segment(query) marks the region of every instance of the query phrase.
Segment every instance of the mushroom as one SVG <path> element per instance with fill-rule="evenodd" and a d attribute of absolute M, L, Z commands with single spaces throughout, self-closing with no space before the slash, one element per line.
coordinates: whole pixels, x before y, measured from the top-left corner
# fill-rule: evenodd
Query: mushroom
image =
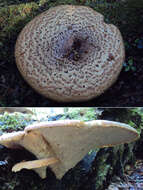
<path fill-rule="evenodd" d="M 86 122 L 75 120 L 59 120 L 61 121 L 56 121 L 39 123 L 28 126 L 23 131 L 4 134 L 0 138 L 0 144 L 1 144 L 9 148 L 14 148 L 23 147 L 32 153 L 37 157 L 37 160 L 17 163 L 12 169 L 12 171 L 19 171 L 24 168 L 33 169 L 39 174 L 41 178 L 46 178 L 46 167 L 49 166 L 55 174 L 58 179 L 62 178 L 65 173 L 71 168 L 72 168 L 92 149 L 96 147 L 102 148 L 103 147 L 108 147 L 125 143 L 128 143 L 137 139 L 138 135 L 137 131 L 133 128 L 126 124 L 121 123 L 117 122 L 102 120 L 97 120 Z"/>
<path fill-rule="evenodd" d="M 36 91 L 45 96 L 54 100 L 63 102 L 82 101 L 88 100 L 100 95 L 115 82 L 122 68 L 125 55 L 124 47 L 122 37 L 118 28 L 111 24 L 106 24 L 104 21 L 104 16 L 88 7 L 82 6 L 62 5 L 50 9 L 36 17 L 24 27 L 17 40 L 15 50 L 15 54 L 17 66 L 24 78 Z"/>

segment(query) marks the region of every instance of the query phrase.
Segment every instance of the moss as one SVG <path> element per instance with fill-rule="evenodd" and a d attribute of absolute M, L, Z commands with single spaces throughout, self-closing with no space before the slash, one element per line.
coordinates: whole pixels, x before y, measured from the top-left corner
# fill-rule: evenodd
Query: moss
<path fill-rule="evenodd" d="M 19 113 L 10 114 L 6 112 L 5 113 L 4 115 L 0 115 L 0 131 L 4 132 L 8 132 L 17 131 L 24 129 L 26 125 L 30 124 L 32 121 L 31 115 L 27 114 L 29 115 L 26 114 L 26 115 Z"/>
<path fill-rule="evenodd" d="M 68 118 L 69 119 L 75 119 L 75 120 L 77 119 L 83 121 L 85 121 L 96 120 L 97 118 L 96 108 L 75 108 L 77 109 L 73 108 L 70 108 L 70 110 L 66 112 L 64 116 L 59 119 L 63 120 Z"/>
<path fill-rule="evenodd" d="M 14 35 L 13 32 L 13 30 L 15 30 L 19 32 L 17 28 L 15 28 L 15 25 L 19 23 L 19 25 L 20 28 L 23 28 L 24 25 L 35 16 L 35 12 L 38 8 L 38 5 L 35 3 L 26 3 L 28 4 L 24 4 L 8 6 L 7 8 L 2 8 L 0 11 L 0 19 L 1 21 L 0 26 L 2 30 L 0 34 L 3 35 L 1 37 L 5 37 Z M 25 22 L 23 24 L 22 20 L 23 21 Z M 11 34 L 9 33 L 10 31 L 11 33 Z M 21 23 L 20 23 L 18 22 L 22 22 Z"/>
<path fill-rule="evenodd" d="M 109 167 L 111 166 L 106 163 L 107 157 L 110 155 L 108 154 L 104 155 L 106 156 L 98 157 L 101 159 L 97 160 L 96 159 L 96 164 L 98 165 L 96 169 L 96 182 L 95 186 L 97 190 L 98 189 L 103 185 L 103 181 L 104 181 L 107 175 L 107 174 L 111 168 Z"/>
<path fill-rule="evenodd" d="M 129 108 L 130 109 L 126 108 L 127 109 L 121 108 L 109 108 L 111 109 L 105 108 L 100 118 L 102 119 L 102 117 L 105 119 L 107 119 L 125 123 L 132 126 L 133 127 L 140 132 L 141 128 L 142 130 L 143 124 L 143 116 L 142 112 L 140 108 L 131 108 L 133 109 Z"/>
<path fill-rule="evenodd" d="M 0 52 L 1 52 L 0 56 L 0 60 L 4 60 L 3 61 L 11 64 L 14 63 L 15 65 L 14 58 L 14 48 L 17 36 L 21 30 L 25 25 L 27 23 L 36 15 L 36 11 L 38 8 L 37 4 L 35 3 L 29 3 L 25 4 L 15 5 L 8 6 L 10 7 L 0 9 L 0 42 L 1 40 L 0 48 Z"/>
<path fill-rule="evenodd" d="M 21 0 L 23 1 L 19 0 L 4 0 L 0 1 L 0 9 L 2 7 L 6 7 L 12 5 L 18 5 L 22 3 L 29 3 L 33 1 L 34 0 Z M 37 0 L 36 0 L 34 1 L 39 1 Z"/>

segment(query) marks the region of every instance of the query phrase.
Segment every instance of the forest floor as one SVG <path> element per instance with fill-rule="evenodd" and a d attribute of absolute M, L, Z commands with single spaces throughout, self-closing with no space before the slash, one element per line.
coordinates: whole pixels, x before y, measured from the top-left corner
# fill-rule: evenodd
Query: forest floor
<path fill-rule="evenodd" d="M 134 4 L 134 0 L 130 0 L 128 4 L 126 1 L 99 0 L 95 1 L 83 0 L 35 0 L 37 1 L 29 0 L 0 0 L 0 106 L 84 106 L 120 107 L 135 106 L 143 106 L 143 52 L 143 2 L 140 0 Z M 123 37 L 125 48 L 126 53 L 126 57 L 123 68 L 120 74 L 118 79 L 112 87 L 99 97 L 83 103 L 82 102 L 76 103 L 58 103 L 42 96 L 35 92 L 24 80 L 20 74 L 16 66 L 14 55 L 14 48 L 18 34 L 26 24 L 33 18 L 37 15 L 44 11 L 50 9 L 48 8 L 61 4 L 86 5 L 103 14 L 107 23 L 111 23 L 116 25 L 120 30 Z"/>
<path fill-rule="evenodd" d="M 122 181 L 119 177 L 118 182 L 116 182 L 112 183 L 106 190 L 143 190 L 143 160 L 137 160 L 135 166 L 131 166 L 133 167 L 126 168 L 126 172 L 123 177 L 125 178 Z"/>

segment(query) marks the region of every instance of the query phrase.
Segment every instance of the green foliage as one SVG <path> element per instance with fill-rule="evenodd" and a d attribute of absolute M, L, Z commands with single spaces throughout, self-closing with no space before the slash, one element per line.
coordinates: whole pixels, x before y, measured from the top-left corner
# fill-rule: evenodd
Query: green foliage
<path fill-rule="evenodd" d="M 137 38 L 134 42 L 134 46 L 135 46 L 139 49 L 143 49 L 143 38 Z"/>
<path fill-rule="evenodd" d="M 123 63 L 124 69 L 126 72 L 129 71 L 136 71 L 136 67 L 132 64 L 135 64 L 133 63 L 133 59 L 131 58 L 127 61 L 129 62 L 125 62 L 124 65 Z"/>
<path fill-rule="evenodd" d="M 128 125 L 132 126 L 130 127 L 137 128 L 134 126 L 136 126 L 134 122 L 130 120 L 128 123 Z"/>
<path fill-rule="evenodd" d="M 68 119 L 66 118 L 72 119 L 84 121 L 88 121 L 97 119 L 97 115 L 95 111 L 95 108 L 70 108 L 70 110 L 66 113 L 65 114 L 61 119 L 61 120 Z"/>
<path fill-rule="evenodd" d="M 136 127 L 136 129 L 140 135 L 142 128 L 143 130 L 143 108 L 136 108 L 132 109 L 133 116 L 134 114 L 136 117 L 137 114 L 141 117 L 140 126 Z M 131 126 L 132 126 L 132 125 L 131 124 Z M 134 124 L 134 126 L 135 126 L 135 125 Z"/>
<path fill-rule="evenodd" d="M 109 155 L 109 153 L 108 153 L 103 156 L 98 157 L 97 164 L 98 164 L 96 170 L 96 183 L 95 185 L 97 189 L 100 189 L 101 185 L 102 186 L 104 179 L 105 181 L 105 177 L 106 177 L 108 172 L 112 170 L 111 167 L 111 165 L 108 165 L 106 162 L 107 159 Z"/>
<path fill-rule="evenodd" d="M 143 123 L 143 108 L 141 107 L 137 107 L 139 108 L 135 108 L 131 111 L 135 114 L 137 113 L 141 116 L 142 120 Z"/>
<path fill-rule="evenodd" d="M 8 132 L 22 130 L 24 128 L 25 128 L 26 125 L 30 123 L 31 119 L 31 115 L 27 115 L 26 113 L 26 115 L 19 113 L 10 114 L 6 112 L 4 115 L 0 115 L 0 130 Z"/>

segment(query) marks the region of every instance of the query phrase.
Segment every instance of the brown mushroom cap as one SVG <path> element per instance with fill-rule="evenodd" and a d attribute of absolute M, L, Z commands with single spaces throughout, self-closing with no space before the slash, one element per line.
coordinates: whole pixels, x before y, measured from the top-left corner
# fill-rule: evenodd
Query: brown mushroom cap
<path fill-rule="evenodd" d="M 16 144 L 24 147 L 28 150 L 32 152 L 39 160 L 44 159 L 55 159 L 55 164 L 50 165 L 50 167 L 58 178 L 61 178 L 69 169 L 73 167 L 92 149 L 96 147 L 104 147 L 113 146 L 119 144 L 127 143 L 135 140 L 138 138 L 138 134 L 136 130 L 128 125 L 122 123 L 102 120 L 91 121 L 89 122 L 85 122 L 73 120 L 67 120 L 63 121 L 60 121 L 41 123 L 36 124 L 26 127 L 24 131 L 24 135 L 21 139 L 17 139 L 15 135 L 11 135 L 10 141 L 14 142 Z M 42 168 L 38 168 L 34 169 L 42 178 L 46 178 L 46 163 L 50 163 L 46 160 L 43 164 Z M 13 148 L 13 143 L 8 143 L 5 136 L 0 136 L 0 143 L 10 148 Z M 23 167 L 23 162 L 22 165 L 18 165 L 18 169 L 12 169 L 17 172 L 19 169 Z M 28 163 L 27 169 L 34 168 L 33 164 L 31 168 Z M 26 168 L 26 163 L 24 163 L 24 168 Z M 37 162 L 41 164 L 41 160 Z M 59 162 L 56 161 L 59 160 Z"/>
<path fill-rule="evenodd" d="M 105 23 L 103 15 L 88 7 L 82 6 L 62 5 L 50 9 L 36 17 L 26 25 L 20 34 L 16 43 L 15 54 L 17 66 L 25 79 L 36 91 L 49 98 L 59 101 L 67 102 L 70 101 L 82 101 L 90 99 L 100 95 L 115 82 L 121 70 L 125 55 L 123 41 L 120 32 L 114 25 Z"/>

